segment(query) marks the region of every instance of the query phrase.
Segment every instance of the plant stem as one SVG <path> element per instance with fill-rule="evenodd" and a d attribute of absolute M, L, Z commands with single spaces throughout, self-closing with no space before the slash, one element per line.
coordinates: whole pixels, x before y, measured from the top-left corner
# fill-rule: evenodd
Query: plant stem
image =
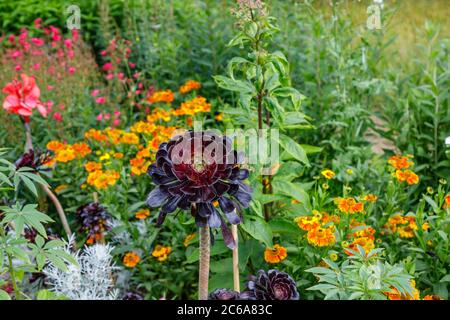
<path fill-rule="evenodd" d="M 209 271 L 210 265 L 210 233 L 209 226 L 200 227 L 200 232 L 199 255 L 199 300 L 207 300 L 208 296 Z"/>
<path fill-rule="evenodd" d="M 239 262 L 238 241 L 238 232 L 237 225 L 232 225 L 231 228 L 232 233 L 235 243 L 235 247 L 233 250 L 233 280 L 234 290 L 238 292 L 240 292 L 240 288 L 239 269 Z"/>
<path fill-rule="evenodd" d="M 20 300 L 21 298 L 20 292 L 17 286 L 16 280 L 15 277 L 15 273 L 12 261 L 11 255 L 8 252 L 7 254 L 9 265 L 9 271 L 11 278 L 15 295 L 16 300 Z"/>

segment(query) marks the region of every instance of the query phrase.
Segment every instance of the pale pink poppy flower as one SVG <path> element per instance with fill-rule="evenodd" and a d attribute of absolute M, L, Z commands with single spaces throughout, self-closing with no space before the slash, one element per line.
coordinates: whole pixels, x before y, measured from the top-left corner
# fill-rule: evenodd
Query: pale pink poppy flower
<path fill-rule="evenodd" d="M 40 90 L 36 84 L 34 77 L 30 77 L 23 73 L 21 76 L 22 81 L 14 80 L 6 85 L 3 89 L 4 93 L 8 94 L 3 103 L 3 107 L 6 111 L 26 117 L 31 116 L 33 109 L 37 108 L 43 117 L 47 117 L 47 110 L 39 100 L 40 94 Z"/>

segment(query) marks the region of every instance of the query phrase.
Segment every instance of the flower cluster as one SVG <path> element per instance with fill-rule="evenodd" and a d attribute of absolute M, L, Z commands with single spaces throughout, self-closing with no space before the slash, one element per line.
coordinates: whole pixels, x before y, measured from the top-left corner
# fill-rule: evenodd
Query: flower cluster
<path fill-rule="evenodd" d="M 72 161 L 76 159 L 84 158 L 92 152 L 91 148 L 87 144 L 82 142 L 73 144 L 68 144 L 57 141 L 51 141 L 47 143 L 47 149 L 55 153 L 54 161 L 62 163 L 66 163 Z"/>
<path fill-rule="evenodd" d="M 156 258 L 158 261 L 162 262 L 166 260 L 171 252 L 172 252 L 172 248 L 170 246 L 156 245 L 152 253 L 152 256 Z"/>
<path fill-rule="evenodd" d="M 388 162 L 392 167 L 395 171 L 394 170 L 393 175 L 397 180 L 399 182 L 405 182 L 409 185 L 417 184 L 419 183 L 419 179 L 418 175 L 411 170 L 407 169 L 413 166 L 415 163 L 409 160 L 413 157 L 411 156 L 393 156 L 389 158 Z"/>
<path fill-rule="evenodd" d="M 351 242 L 344 241 L 342 244 L 344 251 L 347 255 L 353 255 L 353 251 L 357 251 L 359 246 L 361 246 L 367 254 L 373 249 L 375 248 L 375 236 L 376 231 L 371 227 L 353 220 L 350 224 L 351 228 L 357 230 L 347 236 Z M 351 250 L 344 250 L 349 249 Z"/>
<path fill-rule="evenodd" d="M 364 211 L 364 203 L 360 202 L 358 202 L 352 197 L 343 198 L 339 197 L 334 199 L 334 203 L 335 203 L 340 212 L 348 214 L 360 213 Z"/>
<path fill-rule="evenodd" d="M 396 214 L 389 218 L 387 223 L 385 224 L 384 228 L 388 230 L 392 233 L 396 233 L 402 238 L 414 238 L 414 231 L 418 230 L 418 228 L 415 217 L 411 215 L 403 216 L 400 214 Z M 421 227 L 425 231 L 429 229 L 429 225 L 426 221 Z"/>
<path fill-rule="evenodd" d="M 332 245 L 336 242 L 335 231 L 335 224 L 339 223 L 340 219 L 339 216 L 334 215 L 330 215 L 325 212 L 320 213 L 319 211 L 313 210 L 313 216 L 301 216 L 294 219 L 300 229 L 307 231 L 306 238 L 309 243 L 319 247 Z"/>
<path fill-rule="evenodd" d="M 201 87 L 201 83 L 194 80 L 188 80 L 179 88 L 179 92 L 182 94 L 185 94 L 190 92 L 194 90 L 199 90 Z"/>
<path fill-rule="evenodd" d="M 412 295 L 408 294 L 409 293 L 403 294 L 396 289 L 397 288 L 393 288 L 388 292 L 383 293 L 388 297 L 389 300 L 420 300 L 420 293 L 418 289 L 414 286 L 416 285 L 415 280 L 411 279 L 410 283 L 413 289 Z"/>

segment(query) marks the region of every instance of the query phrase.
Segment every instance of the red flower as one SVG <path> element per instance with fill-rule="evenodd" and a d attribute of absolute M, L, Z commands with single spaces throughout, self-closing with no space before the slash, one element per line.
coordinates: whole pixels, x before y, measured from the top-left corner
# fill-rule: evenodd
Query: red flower
<path fill-rule="evenodd" d="M 32 115 L 33 109 L 37 108 L 43 117 L 47 117 L 47 110 L 39 100 L 40 94 L 40 90 L 36 84 L 34 77 L 30 77 L 25 74 L 21 74 L 22 82 L 18 81 L 16 79 L 6 85 L 3 89 L 4 93 L 8 94 L 3 103 L 3 108 L 9 112 L 28 117 Z"/>

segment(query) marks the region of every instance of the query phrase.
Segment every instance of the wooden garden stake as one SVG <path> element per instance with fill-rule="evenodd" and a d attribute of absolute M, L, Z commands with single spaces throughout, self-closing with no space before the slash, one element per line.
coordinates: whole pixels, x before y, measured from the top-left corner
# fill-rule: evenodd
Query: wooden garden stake
<path fill-rule="evenodd" d="M 199 300 L 207 300 L 208 298 L 209 271 L 210 265 L 210 230 L 208 225 L 200 228 L 200 232 L 199 255 Z"/>
<path fill-rule="evenodd" d="M 239 269 L 239 263 L 238 242 L 238 232 L 237 225 L 231 225 L 231 229 L 232 233 L 235 243 L 235 247 L 233 250 L 233 283 L 234 289 L 236 292 L 240 292 L 240 288 Z"/>

